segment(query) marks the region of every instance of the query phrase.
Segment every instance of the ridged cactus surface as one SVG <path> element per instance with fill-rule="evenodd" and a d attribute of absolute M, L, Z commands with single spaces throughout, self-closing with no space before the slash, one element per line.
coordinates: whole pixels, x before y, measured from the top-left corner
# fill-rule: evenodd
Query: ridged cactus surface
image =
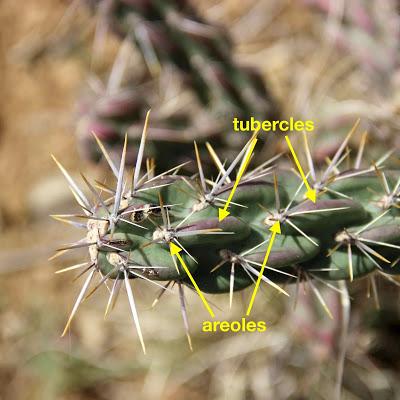
<path fill-rule="evenodd" d="M 319 293 L 315 282 L 323 282 L 332 286 L 339 280 L 349 281 L 368 276 L 375 291 L 375 276 L 380 275 L 390 280 L 400 272 L 400 178 L 398 170 L 385 169 L 385 162 L 394 155 L 387 154 L 370 166 L 364 166 L 362 160 L 365 136 L 351 168 L 342 169 L 342 165 L 349 164 L 348 142 L 355 131 L 355 126 L 324 171 L 315 171 L 306 134 L 304 138 L 305 157 L 309 167 L 308 180 L 318 196 L 315 203 L 304 197 L 305 188 L 301 179 L 289 168 L 281 167 L 277 157 L 245 172 L 230 203 L 228 216 L 220 222 L 218 209 L 224 206 L 234 185 L 234 174 L 244 162 L 249 150 L 250 140 L 229 165 L 222 162 L 209 144 L 208 150 L 219 171 L 215 178 L 205 176 L 196 142 L 195 149 L 198 172 L 192 176 L 179 175 L 180 166 L 156 175 L 154 163 L 148 159 L 146 171 L 142 172 L 148 121 L 148 115 L 139 148 L 136 165 L 131 175 L 124 165 L 128 146 L 125 139 L 120 165 L 115 165 L 102 145 L 102 149 L 118 183 L 114 188 L 82 178 L 95 202 L 91 202 L 59 163 L 83 211 L 81 215 L 56 216 L 88 231 L 85 238 L 60 250 L 86 246 L 89 251 L 88 261 L 72 268 L 82 268 L 88 275 L 71 315 L 71 320 L 83 298 L 105 283 L 113 281 L 106 312 L 112 307 L 123 281 L 126 287 L 135 323 L 144 347 L 134 300 L 129 280 L 148 280 L 161 287 L 161 294 L 173 284 L 178 284 L 183 313 L 186 309 L 183 294 L 183 287 L 193 288 L 191 280 L 170 252 L 170 242 L 182 248 L 182 256 L 190 272 L 202 291 L 206 293 L 228 293 L 232 304 L 233 292 L 247 288 L 257 280 L 271 234 L 270 229 L 278 220 L 282 234 L 276 236 L 262 279 L 265 283 L 283 294 L 288 295 L 285 283 L 307 282 L 329 315 L 329 310 Z M 88 288 L 95 275 L 99 275 L 100 279 L 89 293 Z"/>

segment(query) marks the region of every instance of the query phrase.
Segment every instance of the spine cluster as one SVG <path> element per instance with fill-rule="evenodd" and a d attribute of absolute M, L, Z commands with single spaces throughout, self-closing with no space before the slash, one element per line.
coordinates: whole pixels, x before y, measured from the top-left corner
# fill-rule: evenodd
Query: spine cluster
<path fill-rule="evenodd" d="M 273 225 L 279 222 L 281 234 L 277 236 L 261 279 L 267 285 L 289 297 L 286 283 L 308 284 L 330 316 L 329 310 L 318 290 L 318 284 L 335 285 L 335 281 L 367 277 L 374 288 L 377 275 L 393 281 L 393 275 L 400 274 L 400 171 L 385 168 L 385 164 L 392 155 L 388 153 L 370 166 L 364 166 L 362 159 L 366 136 L 361 139 L 360 149 L 352 165 L 348 144 L 357 127 L 353 128 L 325 169 L 318 172 L 313 163 L 306 133 L 304 137 L 304 159 L 308 161 L 308 179 L 316 195 L 315 203 L 304 197 L 303 181 L 292 171 L 281 166 L 278 156 L 247 171 L 241 179 L 229 208 L 229 215 L 221 221 L 217 210 L 225 205 L 234 184 L 235 173 L 244 163 L 251 141 L 244 145 L 230 164 L 224 163 L 209 143 L 207 148 L 218 171 L 216 178 L 206 176 L 198 147 L 195 142 L 197 173 L 191 176 L 179 174 L 182 164 L 156 175 L 154 160 L 148 159 L 143 172 L 145 146 L 148 128 L 148 113 L 132 174 L 126 169 L 127 137 L 125 141 L 119 165 L 115 164 L 104 146 L 100 143 L 100 147 L 116 179 L 115 188 L 97 182 L 93 183 L 82 177 L 92 201 L 58 162 L 82 210 L 81 214 L 55 216 L 87 231 L 84 239 L 59 249 L 60 253 L 79 247 L 88 247 L 88 261 L 66 270 L 81 268 L 87 277 L 67 325 L 66 330 L 81 301 L 102 285 L 112 283 L 106 313 L 111 309 L 122 284 L 126 286 L 135 324 L 144 347 L 130 281 L 150 281 L 161 288 L 160 296 L 174 285 L 178 286 L 182 311 L 187 322 L 183 288 L 194 288 L 184 269 L 169 252 L 170 243 L 180 247 L 185 264 L 203 293 L 228 293 L 232 305 L 233 292 L 250 287 L 258 278 Z M 100 279 L 89 292 L 89 287 L 96 274 Z"/>

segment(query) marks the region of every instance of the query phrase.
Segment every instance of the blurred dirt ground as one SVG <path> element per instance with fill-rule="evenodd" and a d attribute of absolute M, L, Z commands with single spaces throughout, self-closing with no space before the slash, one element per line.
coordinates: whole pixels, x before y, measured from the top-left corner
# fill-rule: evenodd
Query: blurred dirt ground
<path fill-rule="evenodd" d="M 204 314 L 196 296 L 189 295 L 189 314 L 195 350 L 189 351 L 184 333 L 177 295 L 169 295 L 153 310 L 149 309 L 156 292 L 145 284 L 137 288 L 140 315 L 149 354 L 143 356 L 128 314 L 126 300 L 123 295 L 110 318 L 103 320 L 106 292 L 99 293 L 86 302 L 73 322 L 70 335 L 63 339 L 59 337 L 80 284 L 71 282 L 71 276 L 54 275 L 54 270 L 80 260 L 79 254 L 50 261 L 46 260 L 57 246 L 80 237 L 78 233 L 51 220 L 48 214 L 74 210 L 70 194 L 50 156 L 54 154 L 76 175 L 81 169 L 93 177 L 99 173 L 96 167 L 87 165 L 79 156 L 74 135 L 74 104 L 88 77 L 95 21 L 84 10 L 58 25 L 69 6 L 69 2 L 57 0 L 34 0 L 27 2 L 3 0 L 0 5 L 0 230 L 0 399 L 158 399 L 267 399 L 270 392 L 278 399 L 329 399 L 335 382 L 335 326 L 316 310 L 318 306 L 305 295 L 295 313 L 291 305 L 268 291 L 257 305 L 255 318 L 266 319 L 269 329 L 265 335 L 251 334 L 206 336 L 199 331 Z M 398 43 L 384 30 L 373 40 L 365 36 L 336 47 L 326 39 L 326 16 L 305 3 L 325 3 L 305 1 L 251 1 L 225 0 L 221 2 L 204 1 L 199 5 L 207 17 L 227 26 L 237 43 L 237 57 L 240 61 L 258 66 L 271 84 L 287 115 L 309 116 L 326 115 L 332 107 L 332 113 L 318 121 L 322 130 L 331 130 L 339 138 L 347 122 L 360 114 L 379 139 L 375 142 L 378 149 L 385 140 L 398 146 L 398 97 L 399 74 L 397 60 Z M 399 365 L 383 365 L 381 370 L 364 355 L 374 338 L 373 333 L 363 332 L 361 318 L 356 315 L 353 327 L 355 331 L 352 358 L 345 385 L 354 386 L 352 371 L 358 370 L 358 391 L 345 392 L 346 399 L 395 399 Z M 110 34 L 101 60 L 96 61 L 95 70 L 100 75 L 106 73 L 114 58 L 118 41 Z M 231 318 L 240 316 L 243 305 L 238 294 L 234 309 L 228 313 L 226 299 L 211 298 Z M 329 292 L 325 295 L 338 316 L 336 296 Z M 374 54 L 378 48 L 382 56 Z"/>

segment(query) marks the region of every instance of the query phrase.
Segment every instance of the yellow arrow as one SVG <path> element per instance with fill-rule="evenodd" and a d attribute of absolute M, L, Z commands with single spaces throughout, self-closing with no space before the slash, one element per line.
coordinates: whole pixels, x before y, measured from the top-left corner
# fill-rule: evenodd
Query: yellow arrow
<path fill-rule="evenodd" d="M 233 187 L 225 204 L 224 208 L 219 208 L 218 211 L 219 217 L 219 221 L 221 221 L 227 217 L 230 213 L 227 210 L 231 201 L 242 176 L 244 173 L 247 167 L 251 157 L 252 153 L 257 142 L 257 138 L 254 138 L 251 142 L 249 148 L 246 153 L 244 162 L 242 164 L 240 169 L 238 173 Z"/>
<path fill-rule="evenodd" d="M 205 307 L 213 319 L 215 316 L 214 312 L 212 310 L 209 305 L 200 289 L 195 281 L 188 268 L 180 254 L 179 254 L 182 250 L 180 247 L 171 242 L 170 243 L 170 253 L 173 258 L 174 254 L 178 259 L 183 267 L 186 273 L 191 281 L 197 292 L 199 296 L 203 302 Z"/>
<path fill-rule="evenodd" d="M 246 315 L 249 316 L 256 296 L 257 291 L 258 291 L 263 274 L 266 265 L 273 245 L 276 235 L 277 234 L 281 234 L 280 224 L 278 220 L 270 229 L 272 233 L 266 253 L 263 261 L 257 281 L 250 301 L 247 311 Z"/>
<path fill-rule="evenodd" d="M 295 152 L 288 136 L 286 134 L 285 138 L 293 157 L 301 176 L 307 189 L 306 197 L 312 201 L 312 202 L 316 203 L 316 190 L 311 188 L 309 184 Z"/>

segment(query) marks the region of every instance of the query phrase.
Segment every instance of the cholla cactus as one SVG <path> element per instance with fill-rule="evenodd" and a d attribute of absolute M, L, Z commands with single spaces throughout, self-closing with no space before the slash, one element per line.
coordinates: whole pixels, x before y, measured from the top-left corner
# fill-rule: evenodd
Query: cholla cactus
<path fill-rule="evenodd" d="M 244 144 L 238 140 L 225 141 L 225 135 L 232 127 L 232 117 L 248 119 L 252 116 L 258 119 L 277 119 L 279 114 L 276 102 L 257 70 L 237 65 L 233 59 L 233 51 L 231 42 L 225 30 L 207 23 L 196 12 L 187 1 L 164 0 L 128 1 L 89 0 L 89 4 L 101 17 L 99 24 L 108 24 L 122 37 L 135 43 L 141 52 L 150 72 L 154 75 L 165 65 L 171 65 L 185 86 L 195 99 L 190 110 L 184 110 L 179 119 L 176 114 L 171 118 L 160 115 L 153 117 L 151 140 L 160 140 L 163 146 L 170 144 L 183 146 L 184 151 L 195 139 L 199 144 L 209 140 L 216 148 L 230 147 L 236 150 Z M 83 102 L 80 108 L 81 119 L 78 131 L 86 155 L 93 159 L 98 158 L 97 148 L 91 133 L 93 132 L 102 137 L 109 148 L 113 147 L 120 151 L 126 131 L 132 144 L 140 133 L 137 128 L 144 116 L 149 103 L 155 105 L 146 92 L 137 88 L 137 84 L 126 83 L 119 87 L 114 84 L 110 90 L 109 81 L 104 90 L 99 90 Z M 156 156 L 160 145 L 155 142 L 150 150 L 152 156 Z M 167 160 L 160 160 L 162 166 L 167 166 Z M 131 165 L 131 156 L 126 162 Z"/>
<path fill-rule="evenodd" d="M 378 4 L 364 0 L 358 1 L 350 1 L 340 4 L 335 4 L 327 0 L 301 0 L 301 2 L 311 6 L 323 13 L 329 23 L 335 26 L 329 27 L 330 37 L 340 50 L 344 50 L 357 60 L 361 67 L 368 71 L 379 75 L 382 80 L 387 79 L 399 66 L 398 48 L 397 40 L 399 33 L 399 26 L 398 3 L 393 0 L 384 0 Z"/>
<path fill-rule="evenodd" d="M 318 196 L 315 203 L 303 197 L 303 185 L 299 177 L 283 167 L 275 166 L 278 156 L 243 174 L 231 204 L 229 215 L 220 222 L 218 208 L 224 206 L 233 186 L 231 176 L 236 168 L 245 164 L 244 160 L 249 151 L 251 140 L 246 144 L 229 166 L 225 166 L 209 144 L 208 150 L 219 171 L 217 179 L 205 178 L 198 149 L 195 143 L 198 173 L 192 177 L 178 174 L 180 166 L 155 176 L 155 164 L 148 160 L 146 172 L 142 173 L 148 119 L 147 115 L 133 176 L 128 179 L 125 166 L 127 147 L 126 138 L 119 166 L 115 165 L 103 145 L 101 148 L 117 181 L 115 189 L 101 184 L 97 184 L 109 197 L 105 199 L 84 176 L 84 181 L 95 200 L 94 205 L 57 161 L 83 211 L 81 215 L 55 216 L 88 231 L 84 239 L 59 249 L 60 253 L 73 248 L 88 247 L 89 253 L 87 262 L 62 270 L 81 269 L 88 275 L 66 325 L 65 333 L 82 300 L 108 281 L 113 281 L 106 312 L 111 309 L 122 284 L 126 287 L 134 321 L 144 350 L 144 345 L 130 280 L 148 280 L 161 287 L 161 295 L 173 284 L 177 284 L 186 328 L 188 330 L 185 302 L 183 292 L 184 287 L 193 288 L 192 280 L 171 255 L 169 249 L 171 243 L 180 247 L 189 272 L 203 293 L 229 293 L 230 305 L 234 292 L 252 285 L 259 275 L 271 226 L 279 222 L 281 234 L 276 237 L 262 280 L 273 288 L 284 294 L 289 295 L 279 284 L 294 282 L 309 284 L 330 317 L 330 312 L 318 290 L 317 283 L 322 282 L 331 287 L 334 281 L 344 280 L 349 281 L 368 276 L 375 291 L 375 276 L 381 276 L 393 281 L 392 275 L 399 274 L 400 242 L 400 182 L 399 171 L 383 170 L 388 154 L 368 168 L 361 165 L 365 139 L 364 135 L 353 168 L 341 170 L 342 164 L 350 159 L 346 147 L 357 126 L 353 128 L 324 171 L 315 171 L 306 135 L 304 136 L 305 152 L 309 167 L 309 179 Z M 88 292 L 95 275 L 100 275 L 99 282 Z"/>
<path fill-rule="evenodd" d="M 107 87 L 98 88 L 96 92 L 87 95 L 79 102 L 79 116 L 77 128 L 77 134 L 82 155 L 87 159 L 97 161 L 101 160 L 102 154 L 96 143 L 96 137 L 107 145 L 111 158 L 116 161 L 119 157 L 120 149 L 123 144 L 124 134 L 128 135 L 130 143 L 126 158 L 126 165 L 134 165 L 142 130 L 142 118 L 149 107 L 146 101 L 145 91 L 127 86 L 110 91 Z M 168 168 L 179 163 L 189 161 L 194 139 L 200 144 L 209 141 L 215 147 L 223 150 L 222 156 L 231 156 L 229 148 L 238 146 L 243 140 L 234 140 L 230 147 L 222 135 L 227 127 L 209 117 L 203 109 L 194 108 L 193 110 L 182 110 L 171 116 L 161 112 L 153 112 L 152 119 L 152 127 L 148 129 L 151 140 L 147 149 L 148 155 L 159 160 L 158 168 Z M 173 157 L 161 157 L 164 153 L 169 153 Z M 239 137 L 235 139 L 243 139 Z"/>

